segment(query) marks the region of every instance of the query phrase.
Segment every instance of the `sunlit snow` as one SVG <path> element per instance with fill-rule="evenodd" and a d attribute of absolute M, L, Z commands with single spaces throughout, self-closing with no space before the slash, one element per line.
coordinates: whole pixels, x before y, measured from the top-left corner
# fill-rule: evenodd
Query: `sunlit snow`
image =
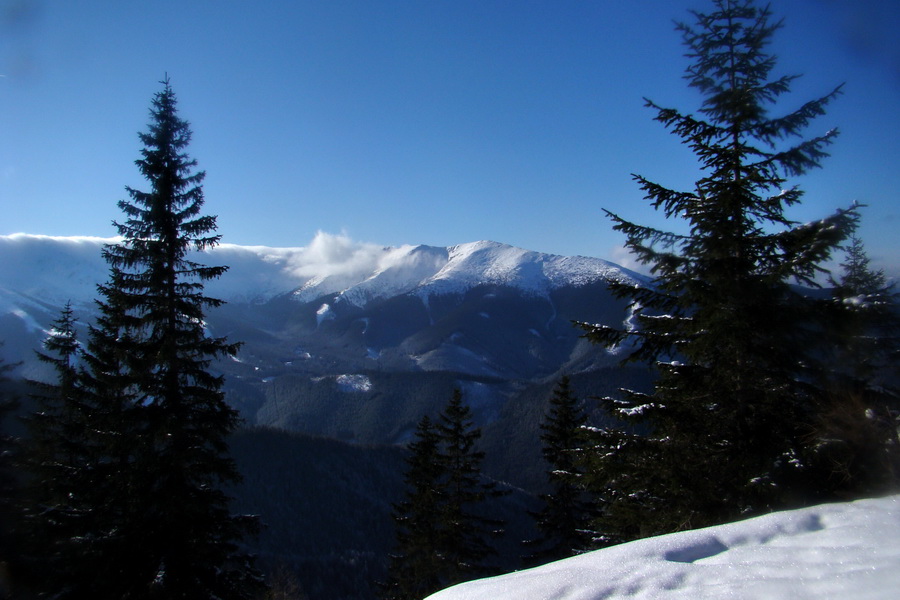
<path fill-rule="evenodd" d="M 331 319 L 335 318 L 332 308 L 329 304 L 325 303 L 319 307 L 319 308 L 316 312 L 317 325 L 321 325 L 322 322 Z"/>
<path fill-rule="evenodd" d="M 335 380 L 338 386 L 342 391 L 349 392 L 369 392 L 372 388 L 372 382 L 368 376 L 360 374 L 343 374 L 337 376 Z"/>
<path fill-rule="evenodd" d="M 612 600 L 633 599 L 699 600 L 703 599 L 886 600 L 900 597 L 900 495 L 777 513 L 725 525 L 639 540 L 508 575 L 466 583 L 435 594 L 429 600 Z"/>

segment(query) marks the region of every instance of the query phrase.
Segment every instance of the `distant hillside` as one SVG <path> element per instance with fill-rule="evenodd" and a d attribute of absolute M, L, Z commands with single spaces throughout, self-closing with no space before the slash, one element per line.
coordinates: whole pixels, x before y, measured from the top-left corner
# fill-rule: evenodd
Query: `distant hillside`
<path fill-rule="evenodd" d="M 271 429 L 254 428 L 237 432 L 230 443 L 232 453 L 245 480 L 233 492 L 235 513 L 258 515 L 263 527 L 251 546 L 259 555 L 259 566 L 270 573 L 284 567 L 295 572 L 308 598 L 334 599 L 375 598 L 374 582 L 385 577 L 387 556 L 394 539 L 391 503 L 399 499 L 403 489 L 403 451 L 399 448 L 358 446 Z"/>
<path fill-rule="evenodd" d="M 232 453 L 244 478 L 242 484 L 233 490 L 235 513 L 258 515 L 263 526 L 258 539 L 252 541 L 252 549 L 258 553 L 259 567 L 270 573 L 286 569 L 295 574 L 307 597 L 322 600 L 360 600 L 376 598 L 376 582 L 385 580 L 388 555 L 394 545 L 394 525 L 391 514 L 393 503 L 400 501 L 403 492 L 404 450 L 396 447 L 359 446 L 267 428 L 253 428 L 236 432 L 230 443 Z M 505 572 L 519 568 L 520 541 L 535 535 L 526 512 L 531 507 L 528 495 L 516 491 L 498 502 L 491 514 L 506 521 L 507 534 L 500 540 L 501 552 L 498 564 Z"/>

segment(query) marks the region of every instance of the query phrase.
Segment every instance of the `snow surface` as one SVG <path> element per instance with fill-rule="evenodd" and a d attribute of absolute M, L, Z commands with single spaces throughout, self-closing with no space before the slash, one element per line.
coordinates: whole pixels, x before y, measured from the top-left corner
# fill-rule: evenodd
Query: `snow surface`
<path fill-rule="evenodd" d="M 812 599 L 886 600 L 900 597 L 900 495 L 775 513 L 725 525 L 639 540 L 508 575 L 461 584 L 428 597 L 432 600 L 591 600 L 646 599 L 685 600 L 714 599 Z"/>
<path fill-rule="evenodd" d="M 567 257 L 543 254 L 489 241 L 481 241 L 447 248 L 447 259 L 440 269 L 419 284 L 420 293 L 457 293 L 483 283 L 512 286 L 536 295 L 542 295 L 554 288 L 563 285 L 583 285 L 600 280 L 621 280 L 634 281 L 637 276 L 612 263 L 600 259 L 583 257 Z"/>
<path fill-rule="evenodd" d="M 15 313 L 18 307 L 28 309 L 42 301 L 58 305 L 60 309 L 69 299 L 75 303 L 86 302 L 96 296 L 96 285 L 106 280 L 108 269 L 100 254 L 103 244 L 118 241 L 114 238 L 74 237 L 56 237 L 15 234 L 0 236 L 0 313 Z"/>
<path fill-rule="evenodd" d="M 340 390 L 346 392 L 354 392 L 358 393 L 371 391 L 373 386 L 369 377 L 362 374 L 343 374 L 337 376 L 335 379 L 337 385 Z"/>

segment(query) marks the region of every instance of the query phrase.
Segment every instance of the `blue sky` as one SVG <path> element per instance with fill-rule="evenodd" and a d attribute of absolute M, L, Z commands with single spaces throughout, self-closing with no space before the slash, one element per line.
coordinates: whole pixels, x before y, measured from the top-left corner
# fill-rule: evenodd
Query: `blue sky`
<path fill-rule="evenodd" d="M 601 213 L 605 207 L 637 222 L 662 225 L 630 177 L 635 171 L 668 186 L 690 189 L 698 172 L 691 152 L 653 120 L 641 98 L 692 112 L 699 100 L 681 79 L 687 62 L 673 20 L 689 20 L 688 8 L 708 8 L 706 0 L 333 0 L 235 1 L 0 0 L 0 233 L 112 236 L 125 186 L 144 187 L 135 165 L 151 99 L 167 72 L 195 135 L 189 152 L 207 172 L 205 190 L 208 213 L 217 214 L 223 241 L 249 245 L 306 246 L 319 230 L 381 245 L 426 244 L 442 246 L 487 239 L 549 253 L 594 256 L 627 262 L 618 249 L 623 240 Z M 866 204 L 861 234 L 875 263 L 900 276 L 896 237 L 900 216 L 900 3 L 894 0 L 772 0 L 773 11 L 786 21 L 772 49 L 780 58 L 777 74 L 803 74 L 784 106 L 793 108 L 846 82 L 845 93 L 810 129 L 811 136 L 838 126 L 842 133 L 821 170 L 794 181 L 807 191 L 806 201 L 789 215 L 800 221 L 816 219 L 857 200 Z"/>

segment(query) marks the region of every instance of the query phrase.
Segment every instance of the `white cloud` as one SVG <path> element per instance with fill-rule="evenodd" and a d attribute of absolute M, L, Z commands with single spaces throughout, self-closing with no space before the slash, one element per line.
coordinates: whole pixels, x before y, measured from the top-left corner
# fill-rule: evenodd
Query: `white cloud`
<path fill-rule="evenodd" d="M 369 243 L 355 241 L 343 233 L 337 235 L 318 231 L 308 246 L 293 253 L 287 261 L 286 268 L 298 276 L 308 278 L 323 278 L 335 276 L 344 277 L 363 276 L 376 270 L 386 251 L 384 247 Z"/>
<path fill-rule="evenodd" d="M 223 244 L 215 249 L 213 260 L 230 266 L 229 275 L 213 286 L 221 294 L 231 297 L 265 297 L 271 294 L 299 288 L 312 297 L 342 291 L 370 277 L 395 249 L 353 240 L 344 233 L 336 234 L 318 231 L 308 245 L 303 247 L 281 248 L 258 246 L 242 246 Z M 241 293 L 235 286 L 247 288 L 247 292 Z"/>
<path fill-rule="evenodd" d="M 625 268 L 645 275 L 649 274 L 649 270 L 647 266 L 639 263 L 634 255 L 625 247 L 620 245 L 612 248 L 609 252 L 610 260 L 615 263 Z"/>

